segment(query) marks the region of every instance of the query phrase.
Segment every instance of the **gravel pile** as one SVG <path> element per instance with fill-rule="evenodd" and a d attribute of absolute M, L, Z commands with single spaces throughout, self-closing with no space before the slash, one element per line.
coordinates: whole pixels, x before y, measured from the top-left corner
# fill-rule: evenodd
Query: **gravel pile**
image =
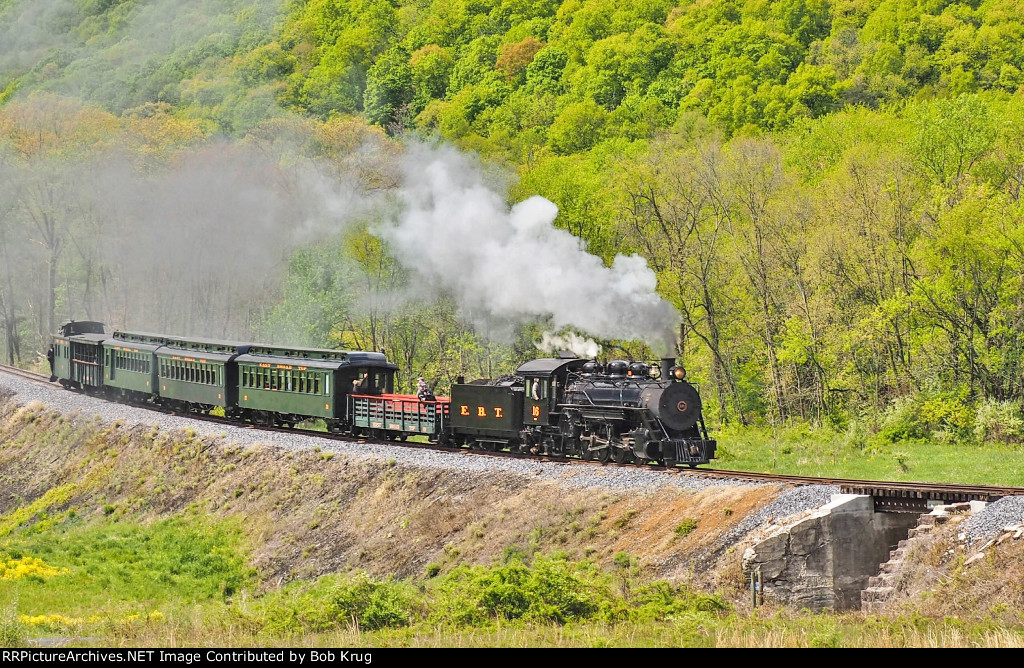
<path fill-rule="evenodd" d="M 958 527 L 964 541 L 972 545 L 978 544 L 996 537 L 1009 527 L 1018 527 L 1024 524 L 1024 496 L 1007 496 L 989 504 L 982 512 L 975 513 L 966 518 Z"/>
<path fill-rule="evenodd" d="M 796 487 L 786 490 L 773 501 L 752 513 L 748 514 L 739 524 L 724 534 L 722 540 L 727 543 L 737 541 L 752 530 L 765 526 L 767 522 L 773 518 L 779 519 L 789 517 L 823 506 L 829 502 L 833 494 L 840 494 L 839 486 L 821 485 Z"/>

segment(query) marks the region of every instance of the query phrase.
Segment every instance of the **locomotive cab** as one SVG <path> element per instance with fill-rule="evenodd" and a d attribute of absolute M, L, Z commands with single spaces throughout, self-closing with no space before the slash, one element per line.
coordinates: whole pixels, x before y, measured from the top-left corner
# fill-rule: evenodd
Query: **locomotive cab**
<path fill-rule="evenodd" d="M 593 366 L 588 367 L 589 361 L 567 355 L 556 358 L 535 359 L 520 366 L 515 373 L 523 379 L 523 430 L 522 441 L 532 451 L 544 451 L 554 454 L 573 454 L 573 444 L 561 436 L 563 419 L 561 407 L 569 377 L 577 377 L 588 371 L 593 372 Z"/>

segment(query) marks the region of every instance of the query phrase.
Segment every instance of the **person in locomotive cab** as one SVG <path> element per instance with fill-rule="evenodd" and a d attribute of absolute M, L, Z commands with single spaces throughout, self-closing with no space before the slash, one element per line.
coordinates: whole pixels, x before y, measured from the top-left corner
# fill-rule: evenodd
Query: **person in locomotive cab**
<path fill-rule="evenodd" d="M 368 389 L 369 381 L 369 373 L 363 373 L 363 374 L 352 380 L 352 387 L 351 394 L 365 394 Z"/>

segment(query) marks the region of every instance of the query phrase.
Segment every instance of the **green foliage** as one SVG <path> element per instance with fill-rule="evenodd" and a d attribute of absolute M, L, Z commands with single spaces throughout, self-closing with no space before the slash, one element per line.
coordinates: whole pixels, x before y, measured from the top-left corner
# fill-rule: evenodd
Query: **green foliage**
<path fill-rule="evenodd" d="M 663 582 L 634 588 L 628 601 L 618 597 L 612 576 L 601 573 L 591 562 L 569 562 L 563 557 L 554 555 L 549 557 L 537 556 L 529 567 L 519 560 L 492 567 L 461 565 L 442 578 L 434 589 L 430 618 L 432 622 L 455 626 L 478 626 L 497 621 L 551 622 L 561 624 L 601 619 L 609 621 L 624 620 L 646 621 L 663 620 L 682 612 L 712 612 L 726 609 L 718 598 L 692 594 L 685 586 L 675 587 Z"/>
<path fill-rule="evenodd" d="M 1024 398 L 1023 216 L 1020 204 L 1024 142 L 1022 21 L 1014 3 L 924 4 L 893 0 L 842 6 L 821 0 L 613 3 L 608 0 L 452 1 L 320 0 L 255 6 L 238 0 L 183 5 L 143 51 L 135 37 L 148 18 L 146 2 L 83 2 L 44 17 L 67 40 L 0 61 L 0 127 L 19 169 L 37 155 L 58 160 L 114 144 L 159 173 L 159 161 L 206 136 L 226 133 L 280 153 L 283 167 L 328 158 L 338 168 L 378 138 L 354 114 L 393 133 L 408 130 L 452 140 L 518 172 L 509 200 L 541 194 L 559 205 L 558 224 L 608 263 L 616 253 L 640 253 L 657 273 L 658 291 L 676 306 L 683 320 L 679 345 L 714 427 L 727 423 L 783 425 L 792 420 L 833 425 L 860 448 L 922 438 L 949 441 L 1017 438 L 1012 416 L 988 403 Z M 358 223 L 348 239 L 322 240 L 291 255 L 283 283 L 241 320 L 274 341 L 387 350 L 402 366 L 400 385 L 423 373 L 442 389 L 458 375 L 490 377 L 509 370 L 532 352 L 525 332 L 511 345 L 490 344 L 463 322 L 455 303 L 384 304 L 409 286 L 409 276 Z M 94 203 L 62 202 L 79 226 L 52 239 L 61 287 L 51 290 L 56 310 L 98 310 L 70 286 L 104 284 L 106 267 L 88 252 Z M 38 204 L 16 178 L 3 198 L 1 241 L 25 267 L 46 267 L 31 231 Z M 12 341 L 44 339 L 34 318 L 24 318 L 45 278 L 36 268 L 15 288 Z M 384 166 L 359 171 L 361 182 L 376 190 L 394 178 Z M 52 105 L 68 125 L 50 134 L 45 110 Z M 16 3 L 6 6 L 2 31 L 18 24 Z M 39 96 L 49 90 L 77 97 Z"/>
<path fill-rule="evenodd" d="M 555 118 L 548 132 L 549 142 L 552 148 L 560 154 L 569 154 L 582 152 L 594 146 L 602 137 L 602 132 L 606 122 L 607 115 L 603 108 L 590 99 L 582 102 L 570 104 Z"/>
<path fill-rule="evenodd" d="M 367 629 L 397 628 L 408 625 L 412 611 L 412 605 L 415 594 L 410 585 L 390 579 L 378 581 L 361 572 L 348 576 L 331 576 L 323 578 L 312 584 L 298 582 L 261 602 L 256 618 L 265 633 L 276 635 L 289 635 L 299 633 L 315 633 L 352 627 Z"/>
<path fill-rule="evenodd" d="M 391 49 L 376 60 L 367 73 L 367 83 L 364 95 L 364 112 L 371 122 L 389 127 L 397 123 L 404 107 L 413 101 L 413 73 L 409 65 L 409 55 L 402 49 Z"/>
<path fill-rule="evenodd" d="M 697 528 L 697 520 L 693 518 L 686 518 L 675 527 L 674 532 L 677 535 L 681 537 L 686 537 Z"/>
<path fill-rule="evenodd" d="M 1019 402 L 1011 401 L 1000 401 L 992 399 L 986 399 L 978 405 L 973 427 L 975 440 L 980 443 L 991 442 L 1018 443 L 1024 438 L 1024 419 Z"/>
<path fill-rule="evenodd" d="M 537 558 L 530 568 L 517 561 L 491 568 L 461 565 L 444 576 L 437 586 L 437 605 L 431 616 L 437 622 L 454 625 L 481 625 L 497 619 L 554 622 L 561 623 L 589 618 L 596 614 L 608 597 L 608 592 L 592 580 L 599 577 L 593 566 L 587 563 L 575 564 L 556 558 Z"/>
<path fill-rule="evenodd" d="M 16 599 L 13 600 L 0 609 L 0 647 L 5 648 L 12 648 L 23 647 L 27 645 L 27 630 L 23 624 L 18 619 Z"/>
<path fill-rule="evenodd" d="M 20 592 L 19 605 L 23 614 L 56 614 L 85 617 L 123 612 L 121 606 L 149 614 L 145 601 L 161 601 L 160 605 L 202 604 L 227 601 L 252 579 L 240 549 L 238 531 L 229 525 L 212 525 L 194 518 L 165 520 L 148 525 L 102 521 L 86 524 L 78 517 L 68 514 L 61 521 L 49 523 L 41 530 L 13 534 L 0 544 L 0 553 L 32 556 L 68 572 L 58 577 L 28 581 L 0 582 L 0 598 L 9 598 L 16 589 Z"/>

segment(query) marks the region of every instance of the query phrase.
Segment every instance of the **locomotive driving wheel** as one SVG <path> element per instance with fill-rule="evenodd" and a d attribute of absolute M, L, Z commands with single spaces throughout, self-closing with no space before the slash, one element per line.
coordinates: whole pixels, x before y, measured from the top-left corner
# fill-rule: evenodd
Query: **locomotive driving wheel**
<path fill-rule="evenodd" d="M 581 438 L 580 453 L 580 457 L 585 461 L 593 461 L 595 454 L 591 447 L 593 442 L 589 435 L 586 435 Z"/>

